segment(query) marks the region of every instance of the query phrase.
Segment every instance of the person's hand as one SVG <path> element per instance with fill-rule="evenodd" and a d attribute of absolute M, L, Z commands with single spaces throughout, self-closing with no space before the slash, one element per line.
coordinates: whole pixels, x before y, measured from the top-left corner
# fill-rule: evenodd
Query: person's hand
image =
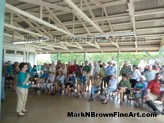
<path fill-rule="evenodd" d="M 145 97 L 145 99 L 149 99 L 151 97 L 147 94 Z"/>
<path fill-rule="evenodd" d="M 30 74 L 29 75 L 28 73 L 27 78 L 30 78 Z"/>

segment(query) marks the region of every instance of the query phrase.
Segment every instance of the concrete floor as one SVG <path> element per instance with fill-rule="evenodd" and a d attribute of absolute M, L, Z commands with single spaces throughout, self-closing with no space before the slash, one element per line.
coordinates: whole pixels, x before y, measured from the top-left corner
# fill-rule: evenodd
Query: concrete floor
<path fill-rule="evenodd" d="M 71 123 L 77 123 L 75 122 L 82 123 L 108 123 L 106 122 L 115 123 L 163 123 L 164 121 L 164 116 L 162 115 L 157 116 L 159 117 L 151 118 L 142 118 L 138 117 L 122 118 L 118 117 L 108 118 L 101 117 L 97 118 L 94 117 L 90 118 L 84 117 L 83 119 L 82 117 L 76 118 L 69 118 L 67 117 L 67 113 L 68 111 L 79 112 L 92 111 L 96 112 L 103 113 L 107 112 L 108 113 L 117 111 L 122 113 L 129 112 L 139 112 L 144 113 L 148 112 L 144 110 L 139 108 L 135 108 L 126 104 L 123 106 L 121 108 L 117 102 L 112 102 L 112 101 L 105 105 L 101 104 L 99 100 L 97 98 L 96 100 L 92 102 L 88 102 L 88 97 L 81 98 L 79 99 L 76 97 L 72 97 L 57 95 L 53 96 L 45 95 L 39 95 L 35 92 L 31 90 L 28 97 L 27 108 L 29 111 L 26 116 L 22 117 L 18 117 L 16 114 L 16 104 L 17 98 L 15 92 L 13 92 L 7 93 L 5 102 L 2 103 L 2 108 L 1 121 L 0 123 L 66 123 L 64 122 Z"/>

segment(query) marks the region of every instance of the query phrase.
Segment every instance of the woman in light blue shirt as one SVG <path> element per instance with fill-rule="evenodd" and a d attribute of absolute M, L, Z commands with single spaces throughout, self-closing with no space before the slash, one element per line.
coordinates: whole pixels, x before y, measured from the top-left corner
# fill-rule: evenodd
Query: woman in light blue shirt
<path fill-rule="evenodd" d="M 24 116 L 27 111 L 25 108 L 28 94 L 28 91 L 29 83 L 28 83 L 30 75 L 25 72 L 28 70 L 28 67 L 26 63 L 20 63 L 19 67 L 21 71 L 18 73 L 17 82 L 17 86 L 16 91 L 18 99 L 17 104 L 17 110 L 18 116 Z"/>
<path fill-rule="evenodd" d="M 102 103 L 104 104 L 107 104 L 109 99 L 110 92 L 115 91 L 117 88 L 117 80 L 114 75 L 111 75 L 110 78 L 111 78 L 108 83 L 108 85 L 105 89 L 104 87 L 105 99 Z"/>

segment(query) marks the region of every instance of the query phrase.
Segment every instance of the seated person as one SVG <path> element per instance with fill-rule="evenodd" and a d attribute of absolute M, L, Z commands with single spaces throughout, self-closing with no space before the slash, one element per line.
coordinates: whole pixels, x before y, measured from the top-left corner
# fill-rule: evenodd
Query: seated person
<path fill-rule="evenodd" d="M 117 95 L 116 98 L 119 94 L 120 96 L 120 106 L 124 105 L 123 104 L 124 94 L 130 94 L 131 85 L 129 80 L 127 79 L 127 75 L 126 74 L 122 74 L 122 79 L 119 84 L 118 87 Z"/>
<path fill-rule="evenodd" d="M 65 84 L 66 90 L 66 94 L 67 92 L 69 96 L 70 94 L 71 88 L 74 88 L 75 86 L 76 77 L 70 72 L 68 73 L 68 77 Z"/>
<path fill-rule="evenodd" d="M 49 75 L 47 71 L 44 71 L 42 75 L 41 73 L 41 75 L 38 79 L 37 77 L 36 85 L 37 87 L 41 87 L 40 86 L 41 83 L 45 83 Z"/>
<path fill-rule="evenodd" d="M 111 75 L 110 78 L 111 78 L 107 84 L 108 86 L 107 87 L 103 89 L 105 94 L 105 101 L 104 99 L 103 104 L 107 104 L 108 102 L 109 97 L 110 93 L 111 92 L 116 90 L 117 88 L 117 80 L 114 75 Z"/>
<path fill-rule="evenodd" d="M 58 70 L 58 76 L 56 78 L 54 86 L 49 93 L 50 94 L 52 94 L 53 89 L 55 92 L 59 92 L 58 91 L 59 86 L 62 90 L 62 95 L 64 95 L 65 85 L 64 86 L 65 77 L 62 70 Z"/>
<path fill-rule="evenodd" d="M 51 86 L 54 86 L 55 78 L 55 76 L 53 72 L 49 72 L 49 76 L 46 82 L 47 83 L 44 83 L 41 87 L 42 90 L 46 90 L 46 92 L 47 94 L 50 90 Z"/>
<path fill-rule="evenodd" d="M 155 113 L 159 114 L 160 112 L 154 104 L 153 101 L 158 100 L 163 101 L 164 103 L 164 98 L 162 98 L 162 93 L 160 89 L 161 85 L 160 81 L 159 81 L 161 76 L 159 75 L 161 74 L 157 73 L 155 75 L 155 79 L 150 81 L 148 84 L 146 91 L 145 102 L 154 112 Z"/>
<path fill-rule="evenodd" d="M 86 80 L 86 72 L 84 71 L 83 71 L 81 76 L 80 74 L 80 77 L 78 79 L 77 92 L 78 97 L 80 97 L 84 95 L 86 82 L 87 78 Z"/>
<path fill-rule="evenodd" d="M 145 82 L 146 78 L 145 80 L 145 76 L 141 76 L 140 79 L 140 81 L 136 83 L 132 91 L 133 93 L 133 97 L 135 101 L 136 99 L 136 105 L 138 108 L 139 104 L 139 99 L 141 98 L 146 94 L 147 82 Z"/>
<path fill-rule="evenodd" d="M 91 94 L 90 97 L 89 101 L 93 101 L 94 99 L 95 91 L 100 91 L 101 87 L 102 79 L 101 81 L 101 76 L 102 75 L 98 74 L 94 77 L 96 78 L 92 80 Z"/>

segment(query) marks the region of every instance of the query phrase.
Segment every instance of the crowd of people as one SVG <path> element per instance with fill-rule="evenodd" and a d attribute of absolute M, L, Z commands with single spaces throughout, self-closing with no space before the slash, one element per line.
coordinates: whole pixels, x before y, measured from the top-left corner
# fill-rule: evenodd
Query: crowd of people
<path fill-rule="evenodd" d="M 73 64 L 73 62 L 68 62 L 67 64 L 63 63 L 59 60 L 55 63 L 49 64 L 45 64 L 41 66 L 39 65 L 34 65 L 33 67 L 28 63 L 20 63 L 16 62 L 13 64 L 9 61 L 4 64 L 2 68 L 3 68 L 3 72 L 2 79 L 3 77 L 2 99 L 0 100 L 4 101 L 5 97 L 4 88 L 6 88 L 10 85 L 11 90 L 16 90 L 18 99 L 17 106 L 17 111 L 19 116 L 23 116 L 27 111 L 25 108 L 28 92 L 29 84 L 36 84 L 36 88 L 40 89 L 44 94 L 50 95 L 54 95 L 58 93 L 62 95 L 69 95 L 76 94 L 79 98 L 84 96 L 88 92 L 90 91 L 89 101 L 94 101 L 96 93 L 104 94 L 105 98 L 101 104 L 107 104 L 109 100 L 110 92 L 116 92 L 116 98 L 120 98 L 120 104 L 122 107 L 124 99 L 124 95 L 132 95 L 132 97 L 136 102 L 136 106 L 140 106 L 140 102 L 139 99 L 143 98 L 148 106 L 152 108 L 155 113 L 161 113 L 156 107 L 153 102 L 153 101 L 158 99 L 164 103 L 164 97 L 163 93 L 160 89 L 164 80 L 164 66 L 160 67 L 157 63 L 151 65 L 151 64 L 144 66 L 144 69 L 136 65 L 130 66 L 126 60 L 121 68 L 119 75 L 117 69 L 116 64 L 111 62 L 103 63 L 100 61 L 92 63 L 87 61 L 81 65 L 79 65 L 76 59 Z M 119 81 L 118 76 L 120 76 L 123 78 Z"/>

